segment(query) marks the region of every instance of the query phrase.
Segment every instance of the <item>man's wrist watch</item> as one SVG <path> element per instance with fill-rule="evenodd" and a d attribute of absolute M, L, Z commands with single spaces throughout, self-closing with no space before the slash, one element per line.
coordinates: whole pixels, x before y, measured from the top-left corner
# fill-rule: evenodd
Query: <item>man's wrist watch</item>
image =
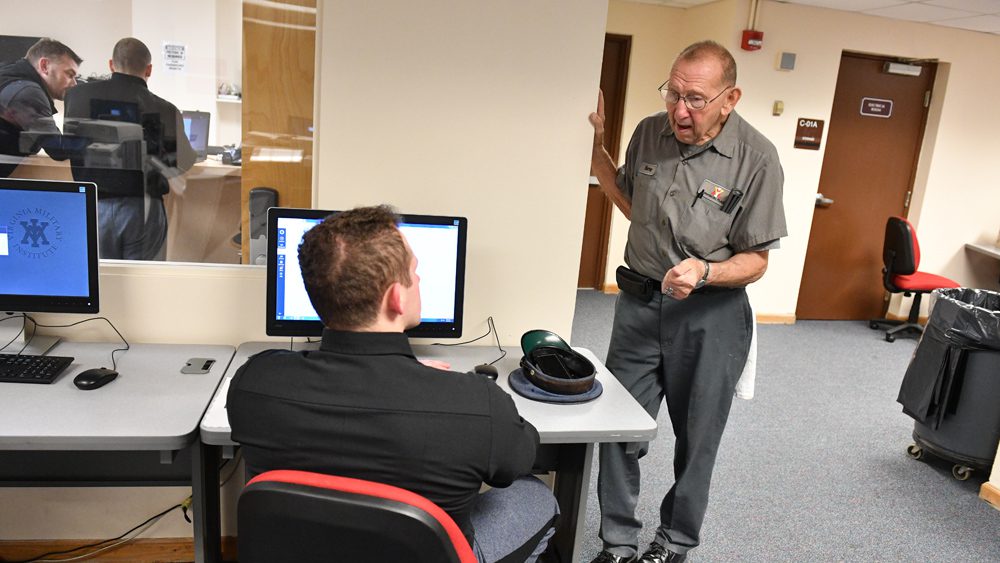
<path fill-rule="evenodd" d="M 705 267 L 704 275 L 702 277 L 695 285 L 695 289 L 699 289 L 705 286 L 707 283 L 710 271 L 710 264 L 707 260 L 702 260 Z"/>

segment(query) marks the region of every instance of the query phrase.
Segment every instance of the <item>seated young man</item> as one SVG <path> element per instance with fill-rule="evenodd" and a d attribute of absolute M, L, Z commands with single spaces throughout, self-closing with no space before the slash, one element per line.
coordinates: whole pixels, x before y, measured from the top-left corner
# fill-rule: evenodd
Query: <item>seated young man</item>
<path fill-rule="evenodd" d="M 419 324 L 421 307 L 417 261 L 388 206 L 353 209 L 329 218 L 306 233 L 298 253 L 306 290 L 325 327 L 319 351 L 269 350 L 250 358 L 233 378 L 227 404 L 233 439 L 242 445 L 249 478 L 272 469 L 293 469 L 358 478 L 397 486 L 417 493 L 436 503 L 452 517 L 468 539 L 480 561 L 491 562 L 508 558 L 532 561 L 545 549 L 558 508 L 553 495 L 543 483 L 529 475 L 539 441 L 537 430 L 520 417 L 510 397 L 487 377 L 439 370 L 418 362 L 403 331 Z M 480 495 L 483 482 L 494 488 Z"/>

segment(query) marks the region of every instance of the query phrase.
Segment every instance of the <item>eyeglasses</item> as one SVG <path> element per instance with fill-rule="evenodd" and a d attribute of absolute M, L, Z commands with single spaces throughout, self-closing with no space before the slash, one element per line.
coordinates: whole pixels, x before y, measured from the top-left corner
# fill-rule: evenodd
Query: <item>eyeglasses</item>
<path fill-rule="evenodd" d="M 734 86 L 728 86 L 722 90 L 719 94 L 712 98 L 707 100 L 702 95 L 694 95 L 682 96 L 677 92 L 672 90 L 667 87 L 669 80 L 661 84 L 658 90 L 662 99 L 668 104 L 673 105 L 677 104 L 682 99 L 689 110 L 701 110 L 720 97 L 724 93 Z"/>

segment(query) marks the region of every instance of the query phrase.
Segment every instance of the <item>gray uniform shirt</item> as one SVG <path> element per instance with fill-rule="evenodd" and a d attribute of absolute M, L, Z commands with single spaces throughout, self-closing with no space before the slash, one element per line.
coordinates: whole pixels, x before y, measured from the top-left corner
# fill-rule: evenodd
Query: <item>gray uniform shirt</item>
<path fill-rule="evenodd" d="M 723 261 L 741 252 L 769 248 L 771 243 L 787 235 L 782 199 L 783 174 L 774 145 L 733 111 L 729 116 L 722 130 L 714 139 L 702 146 L 686 145 L 676 140 L 665 112 L 647 117 L 637 126 L 627 150 L 625 164 L 618 170 L 617 185 L 631 201 L 632 212 L 625 257 L 630 268 L 654 279 L 662 279 L 668 270 L 686 258 L 695 257 L 712 262 Z"/>

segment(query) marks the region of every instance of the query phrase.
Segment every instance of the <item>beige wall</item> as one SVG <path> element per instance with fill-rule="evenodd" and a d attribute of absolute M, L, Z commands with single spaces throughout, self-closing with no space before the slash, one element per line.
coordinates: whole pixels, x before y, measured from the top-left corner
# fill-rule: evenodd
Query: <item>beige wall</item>
<path fill-rule="evenodd" d="M 515 344 L 524 331 L 544 326 L 566 336 L 571 332 L 592 133 L 586 117 L 593 107 L 598 86 L 606 9 L 603 0 L 545 2 L 393 2 L 391 11 L 383 3 L 327 2 L 322 12 L 321 85 L 318 192 L 318 207 L 335 209 L 389 201 L 402 212 L 463 215 L 469 218 L 465 321 L 469 337 L 485 333 L 487 316 L 493 316 L 502 342 Z"/>
<path fill-rule="evenodd" d="M 676 51 L 698 38 L 713 38 L 728 47 L 737 59 L 743 96 L 737 110 L 777 145 L 786 176 L 784 200 L 789 232 L 780 250 L 772 252 L 769 270 L 763 280 L 751 286 L 750 293 L 759 314 L 786 316 L 794 315 L 825 145 L 818 152 L 792 149 L 796 118 L 809 116 L 829 122 L 841 51 L 848 50 L 911 58 L 936 58 L 942 62 L 916 182 L 911 218 L 916 222 L 922 249 L 921 269 L 937 272 L 968 286 L 996 288 L 1000 264 L 965 253 L 962 246 L 969 241 L 995 241 L 1000 223 L 1000 191 L 994 188 L 992 157 L 996 147 L 991 134 L 1000 124 L 1000 115 L 989 108 L 985 93 L 1000 87 L 1000 74 L 989 71 L 988 62 L 1000 60 L 1000 36 L 768 1 L 760 3 L 758 26 L 765 34 L 763 50 L 752 52 L 739 50 L 739 31 L 747 25 L 747 0 L 726 0 L 685 10 L 635 5 L 614 0 L 609 5 L 608 31 L 634 35 L 634 41 L 651 41 L 648 21 L 663 21 L 661 35 L 672 35 L 678 27 L 683 30 L 666 52 L 650 55 L 633 52 L 633 64 L 667 70 Z M 628 135 L 640 115 L 660 110 L 659 99 L 637 101 L 632 93 L 655 88 L 654 80 L 630 74 L 625 130 Z M 609 281 L 624 251 L 623 221 L 616 221 L 609 252 Z M 777 58 L 782 50 L 797 53 L 796 69 L 790 73 L 775 70 Z M 785 112 L 781 117 L 770 116 L 773 100 L 784 100 Z"/>

